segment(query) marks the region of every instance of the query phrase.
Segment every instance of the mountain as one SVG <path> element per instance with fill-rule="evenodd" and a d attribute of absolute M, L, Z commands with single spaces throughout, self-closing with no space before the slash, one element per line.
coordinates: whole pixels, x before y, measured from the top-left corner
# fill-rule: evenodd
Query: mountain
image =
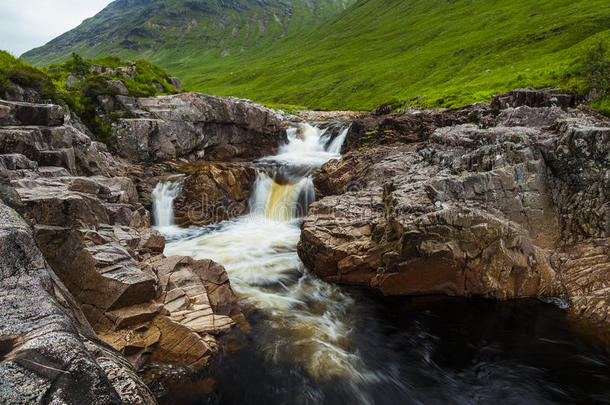
<path fill-rule="evenodd" d="M 322 21 L 344 9 L 351 0 L 116 0 L 94 17 L 86 20 L 78 27 L 58 37 L 42 47 L 31 50 L 23 55 L 25 59 L 38 65 L 46 65 L 68 59 L 74 50 L 87 58 L 110 54 L 121 57 L 146 58 L 156 62 L 178 61 L 188 63 L 238 54 L 250 49 L 271 46 L 274 41 Z"/>
<path fill-rule="evenodd" d="M 132 58 L 148 58 L 183 79 L 187 88 L 213 94 L 246 97 L 269 104 L 286 104 L 321 109 L 370 109 L 382 104 L 452 107 L 489 99 L 494 94 L 518 87 L 559 86 L 565 90 L 597 94 L 597 107 L 610 110 L 607 74 L 609 70 L 607 47 L 610 42 L 610 7 L 606 0 L 433 0 L 277 1 L 186 1 L 118 0 L 79 27 L 24 55 L 26 60 L 42 65 L 65 58 L 74 50 L 90 57 L 111 54 Z"/>

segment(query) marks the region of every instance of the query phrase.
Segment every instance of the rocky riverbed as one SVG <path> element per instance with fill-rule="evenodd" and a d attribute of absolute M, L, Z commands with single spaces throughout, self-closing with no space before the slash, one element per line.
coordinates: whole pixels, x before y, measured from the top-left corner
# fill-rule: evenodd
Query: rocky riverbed
<path fill-rule="evenodd" d="M 172 388 L 163 386 L 153 394 L 144 382 L 156 377 L 143 372 L 153 366 L 176 366 L 192 371 L 211 368 L 228 341 L 247 332 L 248 326 L 224 267 L 210 260 L 163 256 L 166 239 L 151 227 L 151 190 L 160 179 L 183 174 L 183 185 L 175 201 L 176 220 L 181 226 L 206 225 L 246 214 L 256 172 L 250 161 L 277 153 L 286 138 L 286 128 L 301 119 L 239 99 L 184 93 L 179 95 L 137 99 L 119 95 L 105 101 L 126 112 L 113 128 L 116 141 L 110 148 L 99 142 L 71 112 L 57 105 L 0 100 L 0 374 L 0 403 L 153 404 Z M 438 295 L 479 296 L 499 300 L 526 297 L 558 298 L 576 315 L 606 324 L 610 321 L 610 121 L 577 104 L 577 98 L 545 91 L 519 90 L 495 98 L 491 104 L 478 104 L 457 110 L 409 110 L 399 114 L 329 113 L 324 118 L 351 119 L 340 159 L 330 161 L 314 174 L 317 199 L 303 221 L 298 251 L 303 263 L 325 281 L 368 287 L 385 295 Z"/>

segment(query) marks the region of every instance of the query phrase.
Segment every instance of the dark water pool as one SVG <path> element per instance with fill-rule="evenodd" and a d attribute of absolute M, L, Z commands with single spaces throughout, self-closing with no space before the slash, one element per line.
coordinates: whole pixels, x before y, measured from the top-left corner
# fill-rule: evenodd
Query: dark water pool
<path fill-rule="evenodd" d="M 484 300 L 433 297 L 381 299 L 357 292 L 352 292 L 359 297 L 355 310 L 359 312 L 354 352 L 361 356 L 368 371 L 373 374 L 371 380 L 353 384 L 339 380 L 321 382 L 313 380 L 295 364 L 279 364 L 260 358 L 256 349 L 257 341 L 267 338 L 271 331 L 258 329 L 256 315 L 252 319 L 253 327 L 249 347 L 223 360 L 221 365 L 216 394 L 191 403 L 238 404 L 465 404 L 501 403 L 506 404 L 597 404 L 610 403 L 610 347 L 608 343 L 608 330 L 570 319 L 566 312 L 552 305 L 534 300 L 502 302 Z"/>

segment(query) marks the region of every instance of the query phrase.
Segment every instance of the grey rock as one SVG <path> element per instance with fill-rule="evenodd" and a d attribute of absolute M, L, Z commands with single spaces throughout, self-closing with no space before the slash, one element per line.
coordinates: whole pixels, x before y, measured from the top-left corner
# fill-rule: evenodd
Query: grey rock
<path fill-rule="evenodd" d="M 73 404 L 77 403 L 98 404 L 154 404 L 155 400 L 128 363 L 121 359 L 121 355 L 98 340 L 72 296 L 46 263 L 33 238 L 28 226 L 17 213 L 0 203 L 0 309 L 0 340 L 2 344 L 0 370 L 0 402 L 7 404 Z"/>
<path fill-rule="evenodd" d="M 284 136 L 283 123 L 275 111 L 248 101 L 225 97 L 217 97 L 194 93 L 184 93 L 177 95 L 135 99 L 123 98 L 119 100 L 130 115 L 139 118 L 121 119 L 113 127 L 113 133 L 117 141 L 119 153 L 126 158 L 136 162 L 161 161 L 196 155 L 203 150 L 206 160 L 252 159 L 271 154 L 277 150 Z"/>

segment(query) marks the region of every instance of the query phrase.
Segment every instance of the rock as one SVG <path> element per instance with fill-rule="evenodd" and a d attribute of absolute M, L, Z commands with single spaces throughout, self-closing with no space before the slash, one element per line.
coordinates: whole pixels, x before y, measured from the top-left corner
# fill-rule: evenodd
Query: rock
<path fill-rule="evenodd" d="M 108 88 L 120 95 L 127 96 L 129 95 L 129 91 L 123 82 L 119 80 L 106 80 L 106 84 Z"/>
<path fill-rule="evenodd" d="M 562 248 L 555 252 L 552 258 L 553 267 L 558 269 L 562 285 L 566 288 L 569 301 L 571 305 L 570 310 L 576 314 L 593 318 L 601 322 L 610 322 L 610 275 L 610 238 L 592 239 L 586 242 L 581 242 Z"/>
<path fill-rule="evenodd" d="M 66 87 L 70 89 L 79 84 L 83 81 L 83 79 L 78 77 L 73 74 L 69 74 L 67 78 L 65 83 Z"/>
<path fill-rule="evenodd" d="M 343 147 L 343 152 L 398 142 L 409 143 L 425 141 L 437 128 L 459 124 L 472 123 L 489 125 L 494 121 L 496 113 L 486 104 L 479 103 L 463 108 L 451 110 L 423 110 L 409 109 L 400 114 L 386 115 L 368 115 L 361 118 L 354 119 L 346 137 Z"/>
<path fill-rule="evenodd" d="M 146 261 L 146 268 L 159 277 L 160 291 L 154 302 L 125 307 L 106 313 L 106 319 L 111 320 L 103 327 L 99 327 L 100 337 L 130 358 L 133 363 L 141 365 L 148 359 L 166 364 L 175 364 L 199 368 L 209 365 L 220 348 L 219 336 L 228 332 L 238 326 L 247 327 L 245 318 L 242 314 L 223 267 L 209 260 L 198 261 L 185 257 L 177 257 L 165 258 L 161 256 L 155 256 Z"/>
<path fill-rule="evenodd" d="M 10 404 L 44 403 L 131 404 L 156 404 L 152 394 L 119 353 L 109 348 L 98 340 L 72 296 L 46 263 L 33 238 L 28 226 L 16 213 L 0 203 L 0 303 L 0 372 L 3 377 L 0 381 L 0 402 Z"/>
<path fill-rule="evenodd" d="M 573 108 L 577 107 L 581 100 L 579 96 L 575 94 L 563 94 L 555 92 L 551 89 L 517 89 L 506 93 L 502 95 L 495 96 L 491 103 L 491 107 L 498 110 L 507 108 L 523 106 L 536 107 L 558 107 L 564 109 Z"/>
<path fill-rule="evenodd" d="M 413 119 L 408 111 L 406 118 L 387 116 L 375 122 L 394 121 L 385 125 L 405 131 L 386 141 L 387 145 L 364 148 L 346 153 L 341 160 L 327 163 L 314 177 L 316 189 L 323 198 L 312 204 L 303 224 L 298 250 L 304 263 L 323 278 L 335 282 L 368 286 L 388 295 L 444 294 L 465 296 L 476 295 L 498 299 L 535 296 L 556 296 L 569 300 L 573 312 L 607 322 L 609 304 L 607 239 L 609 235 L 610 191 L 609 139 L 610 123 L 573 110 L 550 107 L 521 106 L 506 108 L 484 118 L 492 126 L 482 128 L 474 124 L 456 124 L 455 111 L 435 122 L 449 121 L 452 126 L 436 128 L 430 135 L 410 138 Z M 419 126 L 418 135 L 431 130 L 431 126 Z M 401 143 L 388 144 L 392 139 Z"/>
<path fill-rule="evenodd" d="M 156 298 L 156 277 L 152 274 L 142 271 L 128 251 L 117 241 L 98 240 L 96 234 L 91 235 L 87 232 L 58 226 L 39 225 L 35 227 L 36 239 L 45 257 L 80 304 L 87 318 L 94 328 L 98 329 L 98 324 L 104 323 L 105 312 L 124 307 L 148 302 Z"/>
<path fill-rule="evenodd" d="M 10 125 L 17 126 L 50 126 L 48 127 L 61 126 L 64 122 L 65 111 L 61 106 L 50 104 L 34 104 L 25 102 L 21 102 L 0 100 L 0 126 L 6 126 Z"/>
<path fill-rule="evenodd" d="M 168 77 L 167 79 L 168 83 L 169 83 L 173 86 L 178 90 L 181 90 L 183 86 L 179 78 L 177 77 Z"/>
<path fill-rule="evenodd" d="M 105 145 L 98 142 L 92 141 L 92 136 L 86 128 L 74 117 L 67 115 L 62 107 L 51 105 L 41 105 L 25 103 L 10 103 L 1 101 L 7 109 L 7 117 L 4 122 L 0 122 L 0 154 L 20 154 L 33 161 L 37 162 L 39 166 L 52 166 L 63 167 L 73 174 L 97 175 L 119 175 L 127 172 L 126 164 L 109 154 Z"/>
<path fill-rule="evenodd" d="M 192 156 L 212 160 L 253 159 L 274 153 L 283 139 L 282 121 L 277 112 L 251 102 L 233 98 L 209 96 L 195 93 L 183 93 L 175 95 L 151 98 L 129 99 L 118 99 L 129 114 L 137 118 L 121 119 L 113 127 L 113 133 L 117 140 L 117 149 L 121 155 L 135 162 L 160 161 Z"/>
<path fill-rule="evenodd" d="M 165 92 L 165 88 L 159 83 L 158 82 L 154 82 L 153 84 L 158 94 L 159 93 L 163 93 Z"/>
<path fill-rule="evenodd" d="M 28 87 L 23 86 L 13 82 L 9 78 L 8 85 L 4 87 L 4 92 L 0 94 L 0 98 L 5 100 L 12 101 L 32 103 L 41 103 L 43 102 L 42 98 L 40 94 L 36 89 Z"/>
<path fill-rule="evenodd" d="M 219 222 L 245 214 L 248 210 L 248 201 L 256 176 L 255 170 L 248 164 L 198 162 L 183 166 L 182 170 L 189 175 L 184 179 L 181 189 L 174 201 L 174 206 L 176 223 L 180 226 L 201 225 L 206 225 Z"/>

